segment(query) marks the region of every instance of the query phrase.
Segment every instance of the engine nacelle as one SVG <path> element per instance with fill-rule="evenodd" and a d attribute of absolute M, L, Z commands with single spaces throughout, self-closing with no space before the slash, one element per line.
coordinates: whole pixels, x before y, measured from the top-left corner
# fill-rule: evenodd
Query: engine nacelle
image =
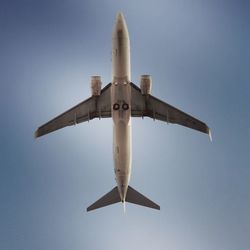
<path fill-rule="evenodd" d="M 140 86 L 142 95 L 146 95 L 151 94 L 152 83 L 151 76 L 149 75 L 141 75 Z"/>
<path fill-rule="evenodd" d="M 101 77 L 99 76 L 91 76 L 91 88 L 92 96 L 99 96 L 101 93 L 101 86 L 102 82 L 101 81 Z"/>

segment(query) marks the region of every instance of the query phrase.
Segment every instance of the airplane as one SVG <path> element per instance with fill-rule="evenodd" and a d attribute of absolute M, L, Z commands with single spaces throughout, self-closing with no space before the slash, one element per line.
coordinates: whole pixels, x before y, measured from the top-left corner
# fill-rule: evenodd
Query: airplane
<path fill-rule="evenodd" d="M 91 76 L 91 86 L 92 96 L 46 123 L 38 128 L 35 133 L 36 138 L 65 127 L 89 121 L 95 118 L 112 118 L 113 122 L 113 154 L 115 178 L 117 184 L 113 189 L 87 208 L 87 212 L 119 202 L 123 203 L 125 209 L 125 202 L 128 202 L 155 209 L 160 210 L 160 206 L 149 199 L 131 187 L 129 184 L 131 173 L 131 117 L 149 117 L 153 119 L 184 126 L 207 134 L 211 137 L 211 133 L 209 127 L 203 122 L 151 95 L 152 80 L 150 75 L 142 75 L 140 81 L 140 88 L 131 82 L 130 51 L 130 41 L 127 26 L 123 15 L 120 11 L 117 15 L 112 35 L 112 81 L 103 88 L 101 88 L 101 76 Z"/>

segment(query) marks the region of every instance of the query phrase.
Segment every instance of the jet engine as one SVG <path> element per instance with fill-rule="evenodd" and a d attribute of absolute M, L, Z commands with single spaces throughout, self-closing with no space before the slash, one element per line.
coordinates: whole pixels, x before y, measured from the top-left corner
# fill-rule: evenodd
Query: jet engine
<path fill-rule="evenodd" d="M 101 86 L 102 82 L 101 81 L 101 77 L 99 76 L 91 76 L 91 88 L 92 96 L 99 96 L 101 92 Z"/>
<path fill-rule="evenodd" d="M 140 86 L 142 95 L 146 95 L 151 94 L 151 90 L 152 84 L 151 76 L 149 75 L 141 75 Z"/>

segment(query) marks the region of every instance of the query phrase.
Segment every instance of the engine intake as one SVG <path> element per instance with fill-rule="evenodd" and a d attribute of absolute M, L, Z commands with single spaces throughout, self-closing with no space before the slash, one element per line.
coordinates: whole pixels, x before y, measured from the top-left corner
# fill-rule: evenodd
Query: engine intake
<path fill-rule="evenodd" d="M 146 95 L 151 94 L 152 83 L 151 76 L 149 75 L 141 75 L 140 86 L 142 95 Z"/>
<path fill-rule="evenodd" d="M 99 76 L 91 76 L 91 88 L 92 96 L 99 96 L 101 93 L 101 86 L 102 82 L 101 81 L 101 77 Z"/>

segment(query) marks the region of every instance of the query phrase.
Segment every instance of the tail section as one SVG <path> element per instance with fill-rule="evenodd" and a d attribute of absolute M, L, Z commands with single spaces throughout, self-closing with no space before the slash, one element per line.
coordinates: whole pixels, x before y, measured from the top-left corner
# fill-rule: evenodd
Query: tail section
<path fill-rule="evenodd" d="M 160 206 L 155 203 L 149 199 L 138 192 L 134 189 L 132 187 L 128 186 L 126 197 L 125 201 L 139 205 L 155 209 L 160 210 Z M 121 199 L 119 194 L 118 187 L 113 188 L 113 189 L 98 200 L 87 208 L 87 211 L 89 211 L 97 209 L 103 207 L 120 202 L 121 202 Z M 124 213 L 125 211 L 125 202 L 124 203 Z"/>
<path fill-rule="evenodd" d="M 117 187 L 113 188 L 113 189 L 98 200 L 87 208 L 87 211 L 90 211 L 96 209 L 113 204 L 121 201 L 121 200 L 118 189 Z"/>
<path fill-rule="evenodd" d="M 128 188 L 126 197 L 126 201 L 132 203 L 143 206 L 155 209 L 160 210 L 160 206 L 155 203 L 144 196 L 131 187 L 129 185 Z"/>

